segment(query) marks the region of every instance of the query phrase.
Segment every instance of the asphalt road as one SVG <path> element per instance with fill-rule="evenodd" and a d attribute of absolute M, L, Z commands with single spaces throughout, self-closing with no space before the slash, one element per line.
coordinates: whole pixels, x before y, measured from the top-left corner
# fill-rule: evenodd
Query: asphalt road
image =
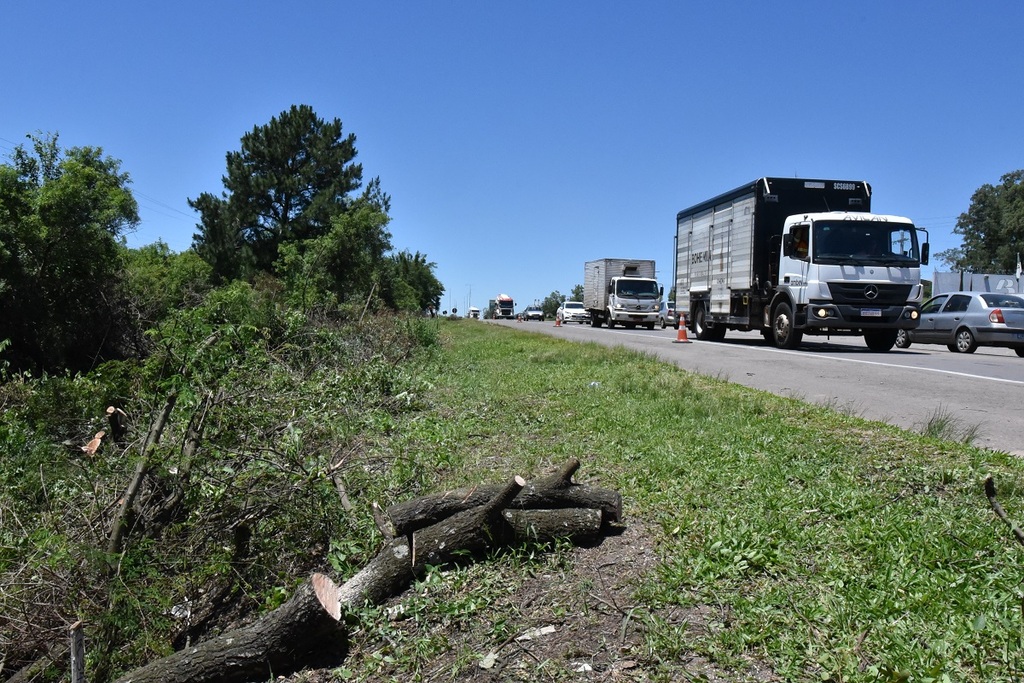
<path fill-rule="evenodd" d="M 611 329 L 569 323 L 558 327 L 552 322 L 485 321 L 565 339 L 623 346 L 650 354 L 685 369 L 784 396 L 829 406 L 867 419 L 882 421 L 919 433 L 933 418 L 949 417 L 958 435 L 976 428 L 973 445 L 1024 456 L 1024 360 L 1008 349 L 979 348 L 974 354 L 955 354 L 938 345 L 917 345 L 884 353 L 870 352 L 860 337 L 807 337 L 799 350 L 784 351 L 765 344 L 758 333 L 729 332 L 723 342 L 699 342 L 689 335 L 690 343 L 678 343 L 676 329 Z"/>

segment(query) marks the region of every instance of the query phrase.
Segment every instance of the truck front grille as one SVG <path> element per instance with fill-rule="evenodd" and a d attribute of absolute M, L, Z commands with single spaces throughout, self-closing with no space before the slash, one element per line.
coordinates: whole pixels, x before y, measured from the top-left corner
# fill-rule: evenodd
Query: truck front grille
<path fill-rule="evenodd" d="M 853 282 L 829 282 L 828 285 L 834 304 L 849 304 L 863 306 L 896 306 L 906 304 L 911 290 L 912 285 Z"/>

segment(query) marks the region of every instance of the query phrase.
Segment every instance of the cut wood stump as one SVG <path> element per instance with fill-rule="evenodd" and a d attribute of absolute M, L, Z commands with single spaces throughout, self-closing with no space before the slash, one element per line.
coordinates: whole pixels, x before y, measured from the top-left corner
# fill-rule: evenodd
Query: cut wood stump
<path fill-rule="evenodd" d="M 117 683 L 194 683 L 206 681 L 218 681 L 222 683 L 242 683 L 246 681 L 271 680 L 280 675 L 288 675 L 307 666 L 337 666 L 342 662 L 347 650 L 347 636 L 340 615 L 337 585 L 323 574 L 316 574 L 302 584 L 289 601 L 249 626 L 231 631 L 153 662 L 118 679 Z"/>

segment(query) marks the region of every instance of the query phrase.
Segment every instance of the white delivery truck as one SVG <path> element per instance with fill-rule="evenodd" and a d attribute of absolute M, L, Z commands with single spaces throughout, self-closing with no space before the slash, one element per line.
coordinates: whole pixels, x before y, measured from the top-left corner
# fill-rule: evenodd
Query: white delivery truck
<path fill-rule="evenodd" d="M 922 297 L 920 266 L 928 263 L 927 234 L 906 217 L 870 213 L 871 188 L 868 182 L 765 177 L 678 212 L 676 220 L 676 313 L 684 313 L 697 340 L 721 340 L 728 330 L 757 330 L 778 348 L 797 349 L 804 334 L 833 335 L 862 335 L 871 351 L 887 351 L 894 346 L 898 330 L 918 327 Z M 919 241 L 919 231 L 925 233 L 925 241 Z"/>
<path fill-rule="evenodd" d="M 618 324 L 631 328 L 641 325 L 652 330 L 658 321 L 663 291 L 655 278 L 655 260 L 605 258 L 586 262 L 585 266 L 583 303 L 591 317 L 591 325 L 599 328 L 604 322 L 611 328 Z"/>

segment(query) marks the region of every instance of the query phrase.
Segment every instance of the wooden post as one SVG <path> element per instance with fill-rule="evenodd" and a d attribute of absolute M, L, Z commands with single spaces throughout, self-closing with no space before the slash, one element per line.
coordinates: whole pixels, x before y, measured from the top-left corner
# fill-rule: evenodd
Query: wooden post
<path fill-rule="evenodd" d="M 81 620 L 70 626 L 70 632 L 71 646 L 70 650 L 71 658 L 71 683 L 85 683 L 85 653 L 83 627 L 83 623 Z"/>

